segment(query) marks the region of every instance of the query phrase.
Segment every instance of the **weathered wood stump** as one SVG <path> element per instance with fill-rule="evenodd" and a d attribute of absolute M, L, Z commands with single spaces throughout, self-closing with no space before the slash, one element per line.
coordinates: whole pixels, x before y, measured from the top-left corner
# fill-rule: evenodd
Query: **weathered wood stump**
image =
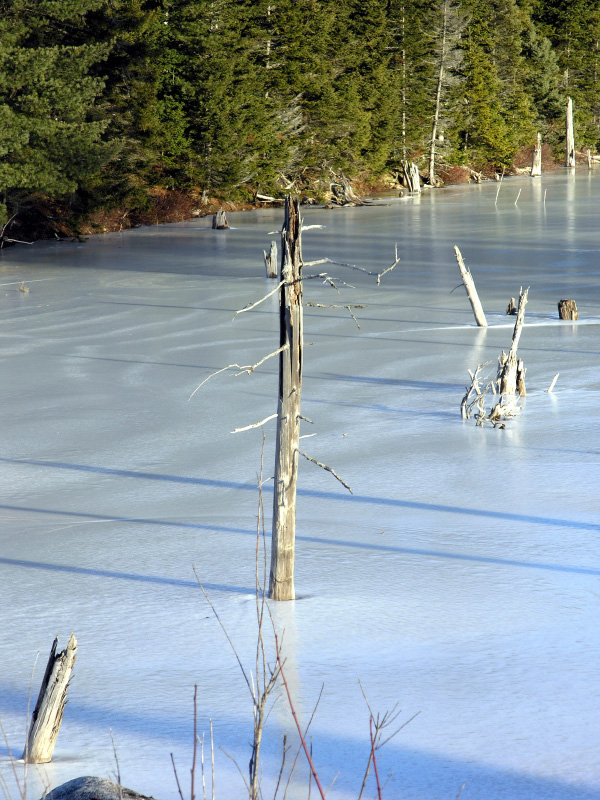
<path fill-rule="evenodd" d="M 67 699 L 66 695 L 77 652 L 77 642 L 75 636 L 71 634 L 66 649 L 56 655 L 58 637 L 54 640 L 32 719 L 24 752 L 22 758 L 26 763 L 50 763 L 59 732 Z"/>
<path fill-rule="evenodd" d="M 220 208 L 213 217 L 212 224 L 213 229 L 221 230 L 229 228 L 229 223 L 227 219 L 226 214 L 222 208 Z"/>
<path fill-rule="evenodd" d="M 516 315 L 517 313 L 517 307 L 515 303 L 515 298 L 513 297 L 512 296 L 506 310 L 506 315 Z"/>
<path fill-rule="evenodd" d="M 578 320 L 578 310 L 575 301 L 571 299 L 564 299 L 559 301 L 558 302 L 558 308 L 559 318 L 562 320 Z"/>
<path fill-rule="evenodd" d="M 266 277 L 270 279 L 274 279 L 278 276 L 277 253 L 277 245 L 275 241 L 272 241 L 270 251 L 263 251 L 266 271 Z"/>
<path fill-rule="evenodd" d="M 478 326 L 483 327 L 487 327 L 487 321 L 481 305 L 470 270 L 466 266 L 459 249 L 456 245 L 454 248 L 461 276 Z"/>
<path fill-rule="evenodd" d="M 517 349 L 522 330 L 529 288 L 524 291 L 521 289 L 520 293 L 517 317 L 515 324 L 511 346 L 508 356 L 503 352 L 499 359 L 498 384 L 498 390 L 500 394 L 514 395 L 518 390 L 521 393 L 518 387 L 519 379 L 518 375 L 519 371 L 517 356 Z M 525 369 L 521 361 L 520 376 L 521 385 L 524 391 L 524 385 Z"/>

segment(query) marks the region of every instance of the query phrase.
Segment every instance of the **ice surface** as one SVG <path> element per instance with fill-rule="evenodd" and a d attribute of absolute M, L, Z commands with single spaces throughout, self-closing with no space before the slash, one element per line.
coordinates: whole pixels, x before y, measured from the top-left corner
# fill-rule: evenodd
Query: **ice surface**
<path fill-rule="evenodd" d="M 305 222 L 326 227 L 305 233 L 304 259 L 328 257 L 380 272 L 392 262 L 396 241 L 402 263 L 377 286 L 373 277 L 332 265 L 315 267 L 354 285 L 337 293 L 317 280 L 306 281 L 305 300 L 325 304 L 358 303 L 359 330 L 345 310 L 306 307 L 303 413 L 315 423 L 303 425 L 305 451 L 336 469 L 353 488 L 352 496 L 329 474 L 302 460 L 298 507 L 297 602 L 274 607 L 275 624 L 284 631 L 286 670 L 302 720 L 307 723 L 322 685 L 324 694 L 311 727 L 315 763 L 332 800 L 357 798 L 369 748 L 368 714 L 358 679 L 375 711 L 401 707 L 400 722 L 420 713 L 379 755 L 388 800 L 452 800 L 466 781 L 463 800 L 589 800 L 600 797 L 598 688 L 600 645 L 598 630 L 599 585 L 600 181 L 597 173 L 560 171 L 535 180 L 515 179 L 496 185 L 451 188 L 408 200 L 388 199 L 373 207 L 338 210 L 305 209 Z M 0 256 L 1 480 L 0 585 L 2 628 L 0 710 L 8 741 L 18 756 L 23 746 L 32 667 L 39 651 L 34 696 L 54 636 L 78 635 L 79 654 L 53 763 L 30 773 L 29 795 L 81 775 L 114 776 L 113 732 L 123 784 L 165 800 L 178 797 L 169 757 L 173 753 L 187 798 L 193 733 L 192 696 L 197 683 L 199 730 L 215 727 L 217 800 L 244 797 L 243 782 L 226 751 L 246 775 L 252 726 L 251 702 L 238 666 L 194 579 L 194 565 L 249 670 L 255 645 L 254 559 L 261 430 L 231 436 L 229 432 L 275 412 L 276 359 L 249 375 L 222 373 L 189 397 L 208 374 L 231 363 L 252 364 L 277 347 L 276 297 L 232 321 L 234 312 L 270 289 L 261 256 L 281 221 L 281 210 L 232 214 L 230 231 L 213 231 L 206 220 L 95 237 L 84 243 L 44 243 L 2 251 Z M 459 417 L 468 370 L 509 348 L 514 320 L 503 313 L 521 285 L 531 287 L 519 352 L 528 368 L 528 393 L 522 414 L 504 430 L 480 429 Z M 264 747 L 264 797 L 272 796 L 284 733 L 297 746 L 293 723 L 282 697 L 269 718 Z M 491 327 L 477 330 L 453 257 L 456 243 L 472 272 Z M 558 321 L 557 300 L 575 298 L 581 317 L 576 323 Z M 289 798 L 307 797 L 306 771 L 302 758 Z M 274 422 L 266 426 L 265 474 L 272 471 Z M 8 748 L 0 745 L 0 770 L 10 782 Z M 545 392 L 556 372 L 561 373 L 553 394 Z"/>

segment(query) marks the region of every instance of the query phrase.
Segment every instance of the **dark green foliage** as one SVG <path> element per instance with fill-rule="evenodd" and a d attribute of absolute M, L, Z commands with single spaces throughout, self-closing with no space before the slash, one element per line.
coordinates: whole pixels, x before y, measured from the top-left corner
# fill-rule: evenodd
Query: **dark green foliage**
<path fill-rule="evenodd" d="M 533 146 L 537 130 L 559 150 L 564 134 L 564 111 L 567 95 L 574 99 L 577 148 L 600 144 L 600 7 L 580 0 L 241 0 L 0 0 L 0 199 L 11 213 L 38 196 L 68 203 L 75 214 L 101 207 L 145 208 L 154 189 L 179 189 L 195 194 L 251 198 L 255 192 L 278 194 L 342 172 L 350 176 L 377 176 L 409 157 L 435 177 L 435 164 L 466 162 L 508 168 L 520 148 Z"/>

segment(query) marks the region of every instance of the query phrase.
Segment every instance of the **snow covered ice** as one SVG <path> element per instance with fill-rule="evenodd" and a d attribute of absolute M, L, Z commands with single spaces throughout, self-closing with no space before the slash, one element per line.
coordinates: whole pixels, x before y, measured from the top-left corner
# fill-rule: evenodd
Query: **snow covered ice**
<path fill-rule="evenodd" d="M 388 800 L 446 800 L 463 789 L 463 800 L 589 800 L 600 797 L 598 683 L 600 675 L 599 602 L 600 178 L 594 171 L 505 180 L 495 205 L 497 185 L 463 186 L 351 210 L 304 209 L 305 223 L 326 226 L 304 234 L 304 260 L 327 257 L 380 272 L 393 262 L 396 242 L 402 263 L 381 280 L 332 265 L 315 267 L 347 282 L 338 293 L 317 279 L 305 282 L 305 302 L 367 305 L 355 311 L 360 330 L 344 309 L 305 308 L 303 411 L 315 424 L 303 423 L 303 450 L 335 469 L 354 490 L 351 496 L 331 475 L 302 459 L 299 483 L 295 602 L 274 606 L 275 622 L 284 635 L 286 672 L 302 722 L 306 725 L 323 684 L 323 695 L 310 729 L 316 767 L 333 800 L 357 798 L 369 750 L 369 718 L 359 679 L 375 712 L 400 707 L 399 723 L 417 715 L 378 755 Z M 199 731 L 214 727 L 217 800 L 243 797 L 246 790 L 229 753 L 246 776 L 252 730 L 252 702 L 234 657 L 195 580 L 194 566 L 248 668 L 253 668 L 256 637 L 254 579 L 261 429 L 229 434 L 276 411 L 276 358 L 249 375 L 217 374 L 189 399 L 207 375 L 229 364 L 251 365 L 278 346 L 276 296 L 233 321 L 233 313 L 269 290 L 261 258 L 283 216 L 278 209 L 231 215 L 229 231 L 212 231 L 209 219 L 94 237 L 82 244 L 47 242 L 3 251 L 0 257 L 1 437 L 0 597 L 2 604 L 0 712 L 10 746 L 18 757 L 24 744 L 30 684 L 35 698 L 53 638 L 77 634 L 79 651 L 65 716 L 52 763 L 29 771 L 29 796 L 81 775 L 115 776 L 112 731 L 124 785 L 165 800 L 178 797 L 169 754 L 173 753 L 187 797 L 193 734 L 192 697 L 197 683 Z M 509 349 L 514 319 L 503 313 L 521 286 L 531 286 L 519 354 L 528 369 L 523 411 L 501 431 L 459 418 L 469 370 Z M 282 734 L 298 742 L 286 702 L 280 696 L 266 726 L 262 783 L 269 798 L 279 771 Z M 490 327 L 477 329 L 459 276 L 452 246 L 458 245 L 472 272 Z M 581 318 L 575 323 L 558 321 L 557 301 L 573 297 Z M 302 757 L 288 797 L 307 797 L 307 773 Z M 265 476 L 273 474 L 274 422 L 266 424 Z M 12 781 L 7 746 L 0 745 L 0 769 L 5 780 Z M 268 528 L 272 493 L 264 489 Z M 546 392 L 556 371 L 561 373 L 553 393 Z"/>

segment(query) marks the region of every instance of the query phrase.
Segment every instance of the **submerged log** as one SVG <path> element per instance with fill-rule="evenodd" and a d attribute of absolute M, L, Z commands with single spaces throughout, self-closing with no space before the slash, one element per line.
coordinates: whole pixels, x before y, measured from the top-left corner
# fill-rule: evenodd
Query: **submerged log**
<path fill-rule="evenodd" d="M 226 214 L 222 208 L 220 208 L 213 217 L 212 228 L 217 230 L 228 229 L 229 227 L 229 223 L 227 219 Z"/>
<path fill-rule="evenodd" d="M 478 326 L 483 327 L 487 327 L 487 323 L 483 309 L 476 290 L 474 282 L 470 271 L 466 266 L 459 249 L 456 245 L 454 248 L 461 276 Z"/>
<path fill-rule="evenodd" d="M 502 353 L 499 360 L 498 383 L 498 390 L 500 394 L 504 394 L 511 395 L 516 393 L 517 389 L 517 373 L 518 369 L 517 350 L 524 322 L 525 308 L 527 302 L 529 287 L 524 292 L 522 288 L 520 293 L 517 317 L 515 324 L 511 346 L 508 355 Z M 522 379 L 524 388 L 524 381 L 525 369 L 521 364 Z"/>
<path fill-rule="evenodd" d="M 566 119 L 566 157 L 565 164 L 567 168 L 573 168 L 576 166 L 574 136 L 573 121 L 573 107 L 572 100 L 569 96 L 567 100 Z"/>
<path fill-rule="evenodd" d="M 296 503 L 299 448 L 303 347 L 302 270 L 301 235 L 302 225 L 298 200 L 286 197 L 285 216 L 282 232 L 282 242 L 280 304 L 280 318 L 279 392 L 278 401 L 271 558 L 269 586 L 269 598 L 275 600 L 295 600 L 294 575 Z"/>
<path fill-rule="evenodd" d="M 542 172 L 542 152 L 541 135 L 538 131 L 537 138 L 537 144 L 533 152 L 531 175 L 533 177 L 541 176 Z"/>
<path fill-rule="evenodd" d="M 559 318 L 562 320 L 578 320 L 578 310 L 575 301 L 571 299 L 563 299 L 558 302 L 558 308 Z"/>
<path fill-rule="evenodd" d="M 277 245 L 275 241 L 272 241 L 270 251 L 263 251 L 267 278 L 273 279 L 277 278 L 278 273 L 277 264 Z"/>
<path fill-rule="evenodd" d="M 54 640 L 32 719 L 24 752 L 22 758 L 27 763 L 50 763 L 59 732 L 67 699 L 66 694 L 76 657 L 77 643 L 75 636 L 71 634 L 66 649 L 56 655 L 58 637 Z"/>

